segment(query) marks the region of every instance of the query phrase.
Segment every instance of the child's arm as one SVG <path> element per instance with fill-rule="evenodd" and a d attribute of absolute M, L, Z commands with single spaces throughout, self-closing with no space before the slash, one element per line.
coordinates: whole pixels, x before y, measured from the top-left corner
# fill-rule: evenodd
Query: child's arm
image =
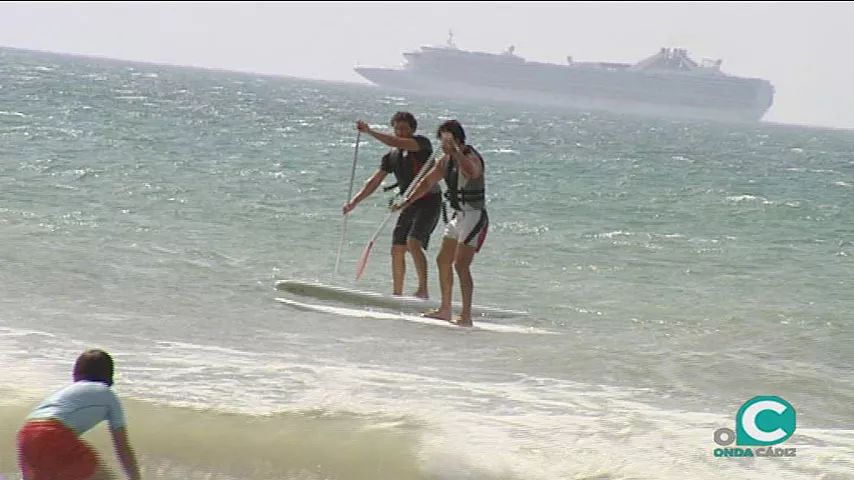
<path fill-rule="evenodd" d="M 129 442 L 126 427 L 121 427 L 111 431 L 115 450 L 123 469 L 130 480 L 141 480 L 141 477 L 135 453 Z"/>

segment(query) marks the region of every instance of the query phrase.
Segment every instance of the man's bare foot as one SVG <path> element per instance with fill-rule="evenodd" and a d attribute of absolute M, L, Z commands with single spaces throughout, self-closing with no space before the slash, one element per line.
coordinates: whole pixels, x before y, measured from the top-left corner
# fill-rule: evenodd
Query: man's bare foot
<path fill-rule="evenodd" d="M 473 325 L 472 321 L 470 318 L 466 319 L 464 319 L 460 316 L 461 317 L 458 317 L 454 320 L 450 320 L 450 324 L 451 323 L 458 326 L 465 327 L 472 327 Z"/>
<path fill-rule="evenodd" d="M 411 295 L 414 297 L 424 299 L 429 299 L 429 295 L 428 295 L 427 291 L 418 290 Z"/>
<path fill-rule="evenodd" d="M 444 311 L 441 309 L 434 309 L 436 310 L 431 310 L 422 314 L 422 317 L 443 320 L 451 322 L 451 313 L 448 311 Z"/>

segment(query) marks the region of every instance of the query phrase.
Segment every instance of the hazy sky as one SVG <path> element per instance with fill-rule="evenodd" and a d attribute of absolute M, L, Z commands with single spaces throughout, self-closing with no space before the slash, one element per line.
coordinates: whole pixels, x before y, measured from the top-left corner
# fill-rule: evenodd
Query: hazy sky
<path fill-rule="evenodd" d="M 518 55 L 533 60 L 563 63 L 569 54 L 579 61 L 600 60 L 634 62 L 657 52 L 662 46 L 686 48 L 695 59 L 723 59 L 722 69 L 728 73 L 766 78 L 777 87 L 775 102 L 765 119 L 770 121 L 854 129 L 854 72 L 851 51 L 854 46 L 854 3 L 791 2 L 602 2 L 467 2 L 311 2 L 223 3 L 136 2 L 72 3 L 0 2 L 0 45 L 163 63 L 208 67 L 340 81 L 366 82 L 353 71 L 354 65 L 397 66 L 403 62 L 402 52 L 426 44 L 443 44 L 452 28 L 459 48 L 499 52 L 514 44 Z"/>

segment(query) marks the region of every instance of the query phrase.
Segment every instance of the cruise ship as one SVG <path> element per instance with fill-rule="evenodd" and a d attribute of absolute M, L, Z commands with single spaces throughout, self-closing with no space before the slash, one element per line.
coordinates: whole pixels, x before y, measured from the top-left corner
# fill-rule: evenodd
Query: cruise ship
<path fill-rule="evenodd" d="M 610 62 L 576 62 L 568 55 L 566 64 L 545 63 L 526 60 L 516 54 L 513 45 L 501 54 L 463 50 L 454 45 L 453 32 L 449 32 L 446 46 L 422 46 L 418 51 L 404 52 L 405 64 L 397 68 L 355 67 L 356 72 L 375 85 L 391 91 L 485 100 L 496 102 L 563 107 L 581 111 L 602 110 L 620 113 L 721 121 L 756 122 L 761 120 L 773 103 L 775 89 L 768 80 L 730 75 L 721 71 L 721 60 L 695 62 L 684 48 L 663 48 L 657 53 L 634 64 Z"/>

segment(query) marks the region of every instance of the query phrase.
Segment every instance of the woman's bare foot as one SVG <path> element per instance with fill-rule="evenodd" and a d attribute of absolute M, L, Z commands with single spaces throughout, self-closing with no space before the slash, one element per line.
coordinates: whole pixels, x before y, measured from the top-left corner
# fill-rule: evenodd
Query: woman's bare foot
<path fill-rule="evenodd" d="M 451 312 L 440 309 L 431 310 L 422 314 L 422 317 L 443 320 L 451 322 Z"/>
<path fill-rule="evenodd" d="M 465 327 L 472 327 L 473 325 L 471 318 L 465 319 L 464 320 L 461 316 L 459 317 L 458 317 L 454 320 L 450 320 L 450 324 L 451 323 L 458 326 Z"/>
<path fill-rule="evenodd" d="M 414 297 L 424 299 L 429 299 L 429 295 L 428 295 L 427 291 L 418 290 L 411 295 Z"/>

